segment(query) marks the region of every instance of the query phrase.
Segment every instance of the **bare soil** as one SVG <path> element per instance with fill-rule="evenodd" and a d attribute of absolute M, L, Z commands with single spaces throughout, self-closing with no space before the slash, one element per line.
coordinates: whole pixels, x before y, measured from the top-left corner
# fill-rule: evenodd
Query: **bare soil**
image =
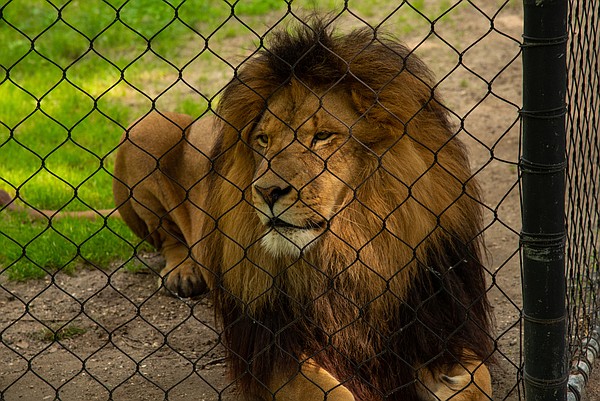
<path fill-rule="evenodd" d="M 0 281 L 0 400 L 52 400 L 58 396 L 62 400 L 229 400 L 236 399 L 232 380 L 226 376 L 226 363 L 209 298 L 178 299 L 156 289 L 156 275 L 151 268 L 135 275 L 124 270 L 116 263 L 112 266 L 84 267 L 74 277 L 58 273 L 44 280 L 23 283 Z M 521 304 L 518 244 L 520 227 L 520 215 L 516 165 L 519 153 L 518 111 L 521 98 L 521 69 L 519 39 L 523 28 L 520 7 L 507 6 L 495 16 L 498 2 L 488 1 L 489 5 L 478 10 L 471 6 L 458 8 L 449 24 L 441 22 L 435 26 L 436 34 L 423 41 L 424 37 L 414 34 L 403 38 L 430 66 L 440 81 L 439 88 L 449 108 L 455 113 L 459 134 L 470 150 L 473 169 L 483 189 L 486 208 L 486 242 L 489 258 L 487 266 L 490 299 L 495 313 L 496 362 L 492 367 L 495 400 L 519 400 L 524 398 L 519 384 L 522 345 L 520 315 Z M 142 254 L 139 258 L 153 268 L 160 267 L 161 259 L 157 254 Z M 588 391 L 590 401 L 600 399 L 596 388 Z M 49 330 L 59 332 L 54 337 Z"/>

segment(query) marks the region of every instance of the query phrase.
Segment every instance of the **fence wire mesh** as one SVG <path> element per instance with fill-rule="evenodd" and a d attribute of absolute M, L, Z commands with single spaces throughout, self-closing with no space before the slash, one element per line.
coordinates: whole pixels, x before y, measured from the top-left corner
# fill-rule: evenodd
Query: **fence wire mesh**
<path fill-rule="evenodd" d="M 567 148 L 569 164 L 568 171 L 568 196 L 567 205 L 568 239 L 568 293 L 570 349 L 573 363 L 573 375 L 570 382 L 571 388 L 579 394 L 589 379 L 594 362 L 600 352 L 599 337 L 600 329 L 598 297 L 600 293 L 598 266 L 598 252 L 599 248 L 598 227 L 600 220 L 599 188 L 600 178 L 598 163 L 600 155 L 600 97 L 598 89 L 600 87 L 599 64 L 600 35 L 598 27 L 600 23 L 600 14 L 598 8 L 589 2 L 571 1 L 569 18 L 568 85 L 568 95 L 569 111 L 567 121 L 568 137 Z M 599 396 L 595 390 L 596 386 L 590 386 L 591 393 L 589 400 Z"/>
<path fill-rule="evenodd" d="M 225 95 L 223 88 L 262 49 L 268 48 L 273 33 L 305 20 L 315 6 L 311 1 L 99 0 L 88 1 L 16 0 L 2 2 L 0 9 L 0 62 L 3 74 L 0 91 L 0 400 L 61 400 L 238 400 L 241 378 L 226 375 L 233 361 L 227 351 L 226 328 L 214 319 L 215 300 L 210 293 L 184 299 L 167 293 L 159 273 L 166 263 L 162 255 L 134 235 L 113 209 L 112 183 L 122 135 L 138 118 L 157 112 L 174 120 L 171 111 L 190 115 L 181 125 L 213 115 Z M 520 39 L 522 24 L 521 4 L 515 1 L 439 1 L 332 2 L 322 9 L 344 33 L 359 28 L 396 36 L 429 66 L 435 77 L 431 88 L 441 95 L 455 136 L 469 152 L 473 180 L 481 186 L 483 231 L 487 252 L 483 270 L 487 284 L 485 292 L 493 307 L 494 328 L 487 335 L 494 345 L 493 361 L 485 361 L 490 367 L 495 400 L 521 400 L 521 308 L 519 258 L 520 219 L 518 186 L 519 116 L 521 98 Z M 570 90 L 569 251 L 569 324 L 574 365 L 587 357 L 580 344 L 593 336 L 597 313 L 598 144 L 598 10 L 589 2 L 571 2 Z M 191 195 L 190 183 L 202 180 L 196 171 L 165 171 L 168 155 L 149 160 Z M 165 224 L 175 207 L 151 213 Z M 404 390 L 385 389 L 392 400 Z M 218 230 L 224 230 L 224 220 L 214 216 Z M 252 259 L 251 249 L 244 249 L 241 258 Z M 358 259 L 369 241 L 355 251 Z M 374 307 L 374 300 L 358 307 Z M 336 180 L 351 180 L 338 174 Z"/>

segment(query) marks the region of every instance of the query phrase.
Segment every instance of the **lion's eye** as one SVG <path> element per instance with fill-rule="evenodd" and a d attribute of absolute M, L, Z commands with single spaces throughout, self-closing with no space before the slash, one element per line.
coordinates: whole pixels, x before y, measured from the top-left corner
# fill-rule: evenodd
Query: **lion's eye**
<path fill-rule="evenodd" d="M 313 140 L 312 142 L 313 146 L 318 142 L 320 141 L 324 141 L 330 138 L 333 134 L 332 132 L 319 132 L 314 135 Z"/>
<path fill-rule="evenodd" d="M 269 139 L 267 135 L 263 134 L 260 134 L 256 136 L 256 140 L 259 146 L 265 148 L 267 147 L 269 143 Z"/>

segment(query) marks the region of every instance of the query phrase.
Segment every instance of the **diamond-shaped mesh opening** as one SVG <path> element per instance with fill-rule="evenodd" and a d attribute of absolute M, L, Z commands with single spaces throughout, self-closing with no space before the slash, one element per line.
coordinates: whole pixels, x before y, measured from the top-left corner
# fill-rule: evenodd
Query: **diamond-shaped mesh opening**
<path fill-rule="evenodd" d="M 589 399 L 598 398 L 597 372 L 590 373 L 599 354 L 600 317 L 598 313 L 599 277 L 598 251 L 599 247 L 598 229 L 600 221 L 598 201 L 599 193 L 598 183 L 600 179 L 597 160 L 600 153 L 600 143 L 598 133 L 600 114 L 600 98 L 597 91 L 591 88 L 598 87 L 599 79 L 596 67 L 599 61 L 598 46 L 600 39 L 598 24 L 600 20 L 600 14 L 598 9 L 585 2 L 571 0 L 568 20 L 569 24 L 568 61 L 568 91 L 567 98 L 569 106 L 567 121 L 567 151 L 569 159 L 567 179 L 567 240 L 568 286 L 567 290 L 569 349 L 572 357 L 571 369 L 572 375 L 571 385 L 579 394 L 583 392 L 585 383 L 589 381 L 587 387 Z"/>
<path fill-rule="evenodd" d="M 137 365 L 135 361 L 115 346 L 110 344 L 106 344 L 95 353 L 85 360 L 85 369 L 88 374 L 110 390 L 120 387 L 130 379 L 136 375 Z"/>
<path fill-rule="evenodd" d="M 56 396 L 56 390 L 43 379 L 37 376 L 30 370 L 18 379 L 11 382 L 5 389 L 3 395 L 4 397 L 9 399 L 11 398 L 18 399 L 19 396 L 25 392 L 29 392 L 33 398 L 45 399 L 44 398 L 50 399 Z"/>
<path fill-rule="evenodd" d="M 469 391 L 486 393 L 482 399 L 525 400 L 522 388 L 522 314 L 519 234 L 521 230 L 519 187 L 522 11 L 519 2 L 373 1 L 368 3 L 332 1 L 325 5 L 305 1 L 109 0 L 76 1 L 10 0 L 0 6 L 0 282 L 0 399 L 108 399 L 231 400 L 246 396 L 271 401 L 296 390 L 309 400 L 352 395 L 357 399 L 460 398 Z M 570 1 L 568 152 L 567 182 L 569 351 L 573 361 L 572 390 L 587 379 L 598 349 L 598 150 L 598 9 L 590 2 Z M 372 38 L 341 51 L 324 36 L 297 53 L 282 52 L 274 38 L 316 26 L 310 14 L 316 7 L 339 37 L 361 28 Z M 455 378 L 452 395 L 439 390 L 441 374 Z M 493 307 L 491 328 L 481 319 L 486 297 Z M 396 59 L 390 67 L 374 63 L 383 53 Z M 473 212 L 456 222 L 457 211 L 470 207 Z M 433 78 L 422 72 L 417 56 L 431 70 Z M 339 70 L 337 79 L 326 78 L 332 65 Z M 482 353 L 473 337 L 490 346 Z M 376 68 L 361 65 L 370 56 Z M 463 288 L 471 279 L 480 287 Z M 485 370 L 491 371 L 491 394 Z M 390 96 L 399 81 L 402 91 Z M 483 256 L 476 250 L 484 239 Z"/>

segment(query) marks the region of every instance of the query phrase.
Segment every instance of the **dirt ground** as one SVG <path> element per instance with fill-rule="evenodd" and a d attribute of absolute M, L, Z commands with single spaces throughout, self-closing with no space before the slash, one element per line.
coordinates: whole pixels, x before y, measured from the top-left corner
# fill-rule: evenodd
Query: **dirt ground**
<path fill-rule="evenodd" d="M 52 400 L 58 395 L 61 400 L 202 400 L 235 399 L 234 386 L 226 376 L 226 364 L 209 299 L 178 299 L 156 290 L 156 276 L 149 268 L 137 274 L 124 271 L 116 264 L 100 269 L 88 266 L 72 276 L 59 273 L 44 280 L 18 283 L 0 280 L 0 400 Z M 489 296 L 495 313 L 496 363 L 492 367 L 495 400 L 522 400 L 523 395 L 518 383 L 521 362 L 520 279 L 518 247 L 520 219 L 516 164 L 519 152 L 518 110 L 521 99 L 521 67 L 519 41 L 522 27 L 520 7 L 507 6 L 495 16 L 492 29 L 490 22 L 498 7 L 490 0 L 489 6 L 478 10 L 471 6 L 459 8 L 451 23 L 436 25 L 436 35 L 426 40 L 416 35 L 403 38 L 430 66 L 440 81 L 439 88 L 449 108 L 463 121 L 460 135 L 470 149 L 473 169 L 483 189 L 486 207 L 485 215 Z M 151 266 L 160 266 L 161 260 L 156 254 L 144 254 L 139 257 Z M 593 386 L 588 386 L 588 399 L 592 401 L 600 399 Z M 66 328 L 53 337 L 48 330 Z M 460 53 L 463 65 L 457 66 Z M 445 41 L 456 48 L 449 48 Z"/>

